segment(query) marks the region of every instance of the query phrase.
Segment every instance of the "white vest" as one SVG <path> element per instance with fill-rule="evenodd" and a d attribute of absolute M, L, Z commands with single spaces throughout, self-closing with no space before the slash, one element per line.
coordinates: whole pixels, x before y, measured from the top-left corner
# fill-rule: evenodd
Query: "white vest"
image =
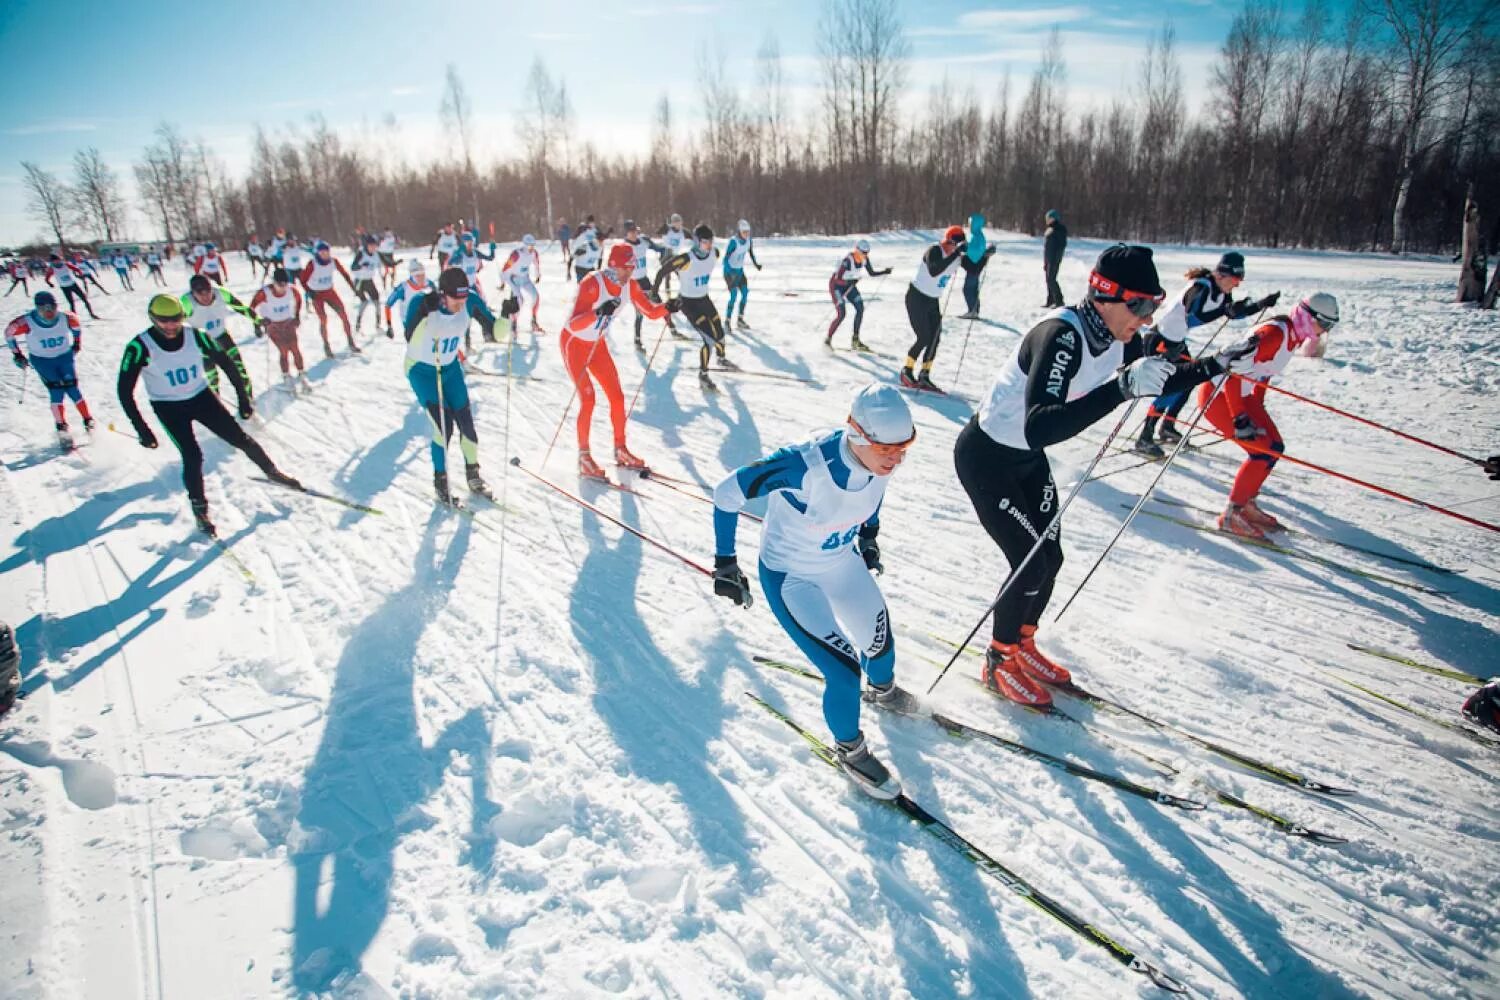
<path fill-rule="evenodd" d="M 280 322 L 292 320 L 296 314 L 296 293 L 289 284 L 285 295 L 277 296 L 272 285 L 263 287 L 264 299 L 257 303 L 255 311 L 260 317 L 269 322 Z"/>
<path fill-rule="evenodd" d="M 1289 320 L 1276 319 L 1261 324 L 1257 329 L 1267 326 L 1277 327 L 1282 333 L 1282 340 L 1275 355 L 1267 361 L 1253 360 L 1246 369 L 1243 361 L 1235 364 L 1233 369 L 1244 377 L 1236 381 L 1241 395 L 1247 397 L 1253 394 L 1258 383 L 1266 383 L 1285 370 L 1295 352 L 1295 348 L 1292 344 L 1293 331 Z M 1214 380 L 1216 384 L 1221 383 L 1226 376 L 1220 376 Z"/>
<path fill-rule="evenodd" d="M 715 270 L 716 258 L 712 253 L 701 259 L 693 250 L 687 253 L 689 263 L 678 275 L 681 282 L 681 297 L 699 299 L 708 297 L 711 279 Z"/>
<path fill-rule="evenodd" d="M 634 244 L 627 240 L 626 245 L 631 247 L 634 258 L 634 268 L 632 272 L 632 280 L 644 278 L 648 272 L 648 254 L 650 249 L 645 240 L 645 238 Z"/>
<path fill-rule="evenodd" d="M 684 229 L 674 229 L 669 227 L 662 238 L 663 245 L 672 253 L 678 252 L 692 244 L 692 236 Z"/>
<path fill-rule="evenodd" d="M 312 263 L 312 271 L 305 284 L 309 290 L 318 291 L 332 290 L 334 284 L 335 264 L 331 254 L 327 264 L 314 257 Z"/>
<path fill-rule="evenodd" d="M 437 237 L 436 244 L 436 251 L 446 254 L 452 254 L 458 247 L 458 238 L 455 234 L 444 232 Z"/>
<path fill-rule="evenodd" d="M 742 270 L 751 246 L 751 239 L 741 240 L 737 235 L 731 239 L 726 258 L 730 268 Z"/>
<path fill-rule="evenodd" d="M 207 305 L 201 304 L 191 297 L 191 293 L 185 297 L 184 305 L 190 308 L 190 325 L 199 329 L 213 337 L 225 329 L 230 312 L 230 307 L 215 290 L 213 301 Z"/>
<path fill-rule="evenodd" d="M 76 276 L 66 262 L 49 262 L 54 277 L 60 287 L 71 287 L 76 285 Z"/>
<path fill-rule="evenodd" d="M 1172 342 L 1186 342 L 1190 329 L 1189 320 L 1184 300 L 1199 281 L 1195 280 L 1184 287 L 1171 302 L 1170 306 L 1155 321 L 1154 326 L 1161 336 Z M 1199 280 L 1208 282 L 1208 298 L 1205 304 L 1205 309 L 1212 309 L 1224 300 L 1210 276 Z"/>
<path fill-rule="evenodd" d="M 850 556 L 860 526 L 874 514 L 882 502 L 889 477 L 874 476 L 854 462 L 841 433 L 838 438 L 841 460 L 851 465 L 849 482 L 859 484 L 853 489 L 843 489 L 835 483 L 821 449 L 828 436 L 795 446 L 808 466 L 800 491 L 780 491 L 770 496 L 762 531 L 760 559 L 771 570 L 800 574 L 815 574 Z"/>
<path fill-rule="evenodd" d="M 50 326 L 43 323 L 38 313 L 34 310 L 23 317 L 29 325 L 27 336 L 27 349 L 31 357 L 54 358 L 63 356 L 71 352 L 73 340 L 72 331 L 65 314 L 61 310 L 55 313 L 53 322 Z"/>
<path fill-rule="evenodd" d="M 434 365 L 448 366 L 455 362 L 471 320 L 470 315 L 466 308 L 457 313 L 447 314 L 439 309 L 428 313 L 415 331 L 407 345 L 406 357 L 409 361 Z"/>
<path fill-rule="evenodd" d="M 185 400 L 207 390 L 203 358 L 191 327 L 184 325 L 182 329 L 182 344 L 175 350 L 168 350 L 160 346 L 149 332 L 141 334 L 138 339 L 143 342 L 147 352 L 147 362 L 143 371 L 145 387 L 149 399 L 160 402 Z"/>
<path fill-rule="evenodd" d="M 978 424 L 992 440 L 1013 449 L 1034 450 L 1025 437 L 1026 393 L 1028 374 L 1021 369 L 1019 355 L 1024 339 L 1012 351 L 981 405 Z M 1075 350 L 1081 357 L 1079 367 L 1070 384 L 1067 402 L 1079 399 L 1115 377 L 1124 357 L 1124 344 L 1112 339 L 1105 351 L 1095 358 L 1089 350 L 1082 321 L 1072 309 L 1060 308 L 1048 314 L 1043 320 L 1062 319 L 1072 328 Z"/>
<path fill-rule="evenodd" d="M 378 248 L 378 252 L 388 254 L 393 254 L 396 249 L 396 238 L 392 235 L 383 237 L 380 241 Z"/>
<path fill-rule="evenodd" d="M 933 298 L 939 298 L 943 289 L 951 278 L 953 271 L 958 265 L 957 255 L 946 269 L 938 275 L 931 275 L 926 262 L 924 253 L 923 259 L 919 260 L 917 271 L 911 283 L 919 292 Z"/>

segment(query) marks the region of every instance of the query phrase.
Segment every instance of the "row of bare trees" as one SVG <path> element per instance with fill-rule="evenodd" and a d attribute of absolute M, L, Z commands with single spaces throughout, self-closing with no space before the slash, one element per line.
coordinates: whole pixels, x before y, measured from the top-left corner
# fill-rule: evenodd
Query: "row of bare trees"
<path fill-rule="evenodd" d="M 1075 233 L 1146 240 L 1252 245 L 1445 250 L 1456 246 L 1465 193 L 1472 184 L 1478 204 L 1500 207 L 1500 46 L 1493 0 L 1357 0 L 1336 18 L 1327 0 L 1308 0 L 1298 13 L 1252 0 L 1234 18 L 1211 73 L 1207 96 L 1185 93 L 1176 37 L 1169 24 L 1154 36 L 1131 84 L 1106 105 L 1082 108 L 1068 98 L 1067 52 L 1054 30 L 1036 69 L 1014 95 L 1009 78 L 988 98 L 945 81 L 921 99 L 907 87 L 909 47 L 893 0 L 824 0 L 820 30 L 821 98 L 814 107 L 792 110 L 776 38 L 768 35 L 755 54 L 755 86 L 745 93 L 733 83 L 719 42 L 705 43 L 698 56 L 691 129 L 665 93 L 656 106 L 647 153 L 626 156 L 579 135 L 565 86 L 538 60 L 528 74 L 516 123 L 520 156 L 484 164 L 474 156 L 471 107 L 456 68 L 449 66 L 439 116 L 448 147 L 428 162 L 410 163 L 393 117 L 376 128 L 341 133 L 315 115 L 305 126 L 255 134 L 248 176 L 232 181 L 205 146 L 162 124 L 135 167 L 141 209 L 155 237 L 216 238 L 233 247 L 255 228 L 342 237 L 358 223 L 421 239 L 445 219 L 482 219 L 510 238 L 592 211 L 607 223 L 627 217 L 658 225 L 672 210 L 725 227 L 743 215 L 764 232 L 837 232 L 936 226 L 982 210 L 995 225 L 1035 233 L 1047 208 L 1062 209 Z M 37 212 L 61 243 L 66 226 L 118 236 L 123 213 L 116 180 L 94 150 L 84 150 L 69 186 L 27 164 Z"/>

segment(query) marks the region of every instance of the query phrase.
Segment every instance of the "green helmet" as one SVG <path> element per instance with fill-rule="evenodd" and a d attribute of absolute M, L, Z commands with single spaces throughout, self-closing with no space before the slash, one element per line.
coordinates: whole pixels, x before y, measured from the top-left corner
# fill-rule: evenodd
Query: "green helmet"
<path fill-rule="evenodd" d="M 166 293 L 160 293 L 153 296 L 148 305 L 148 313 L 151 317 L 164 319 L 183 318 L 185 314 L 184 309 L 178 298 Z"/>

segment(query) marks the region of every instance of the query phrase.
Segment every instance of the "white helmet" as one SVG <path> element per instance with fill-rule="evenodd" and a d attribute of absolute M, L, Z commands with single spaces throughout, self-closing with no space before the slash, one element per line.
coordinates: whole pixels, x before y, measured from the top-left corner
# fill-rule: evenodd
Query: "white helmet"
<path fill-rule="evenodd" d="M 856 241 L 855 250 L 862 254 L 868 255 L 871 249 L 869 241 L 862 238 Z"/>
<path fill-rule="evenodd" d="M 674 227 L 680 227 L 683 223 L 683 217 L 677 213 L 672 213 L 669 219 L 669 224 Z"/>
<path fill-rule="evenodd" d="M 527 247 L 532 247 L 535 243 L 535 238 L 532 234 L 528 233 L 522 237 L 522 244 Z"/>
<path fill-rule="evenodd" d="M 751 227 L 748 221 L 744 219 L 740 219 L 737 224 L 737 232 L 744 233 L 748 233 L 751 231 Z"/>
<path fill-rule="evenodd" d="M 848 431 L 852 442 L 862 444 L 900 444 L 910 441 L 916 434 L 910 409 L 905 398 L 893 385 L 875 382 L 868 385 L 857 393 L 851 405 L 849 419 L 855 426 Z"/>
<path fill-rule="evenodd" d="M 425 266 L 422 260 L 414 257 L 409 264 L 409 273 L 413 275 L 425 273 Z"/>
<path fill-rule="evenodd" d="M 1326 292 L 1315 292 L 1302 300 L 1301 305 L 1326 329 L 1336 325 L 1340 319 L 1339 306 L 1336 297 Z"/>

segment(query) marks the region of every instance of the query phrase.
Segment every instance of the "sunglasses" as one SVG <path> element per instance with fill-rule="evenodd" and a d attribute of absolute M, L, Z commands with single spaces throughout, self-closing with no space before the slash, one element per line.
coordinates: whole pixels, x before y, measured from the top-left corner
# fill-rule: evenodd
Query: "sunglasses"
<path fill-rule="evenodd" d="M 184 321 L 182 317 L 178 316 L 170 317 L 154 316 L 153 318 L 158 325 L 181 325 Z"/>
<path fill-rule="evenodd" d="M 1336 318 L 1329 318 L 1309 309 L 1309 313 L 1325 333 L 1330 332 L 1340 321 Z"/>
<path fill-rule="evenodd" d="M 889 458 L 895 458 L 901 456 L 909 449 L 916 439 L 917 434 L 914 427 L 911 437 L 902 442 L 892 443 L 883 443 L 874 441 L 871 435 L 863 429 L 851 415 L 848 419 L 849 424 L 865 439 L 866 446 L 870 447 L 878 456 Z"/>
<path fill-rule="evenodd" d="M 1155 295 L 1125 289 L 1117 282 L 1104 277 L 1096 272 L 1091 272 L 1089 279 L 1089 286 L 1098 293 L 1101 301 L 1118 301 L 1124 303 L 1132 315 L 1138 318 L 1149 318 L 1165 300 L 1165 294 Z"/>

